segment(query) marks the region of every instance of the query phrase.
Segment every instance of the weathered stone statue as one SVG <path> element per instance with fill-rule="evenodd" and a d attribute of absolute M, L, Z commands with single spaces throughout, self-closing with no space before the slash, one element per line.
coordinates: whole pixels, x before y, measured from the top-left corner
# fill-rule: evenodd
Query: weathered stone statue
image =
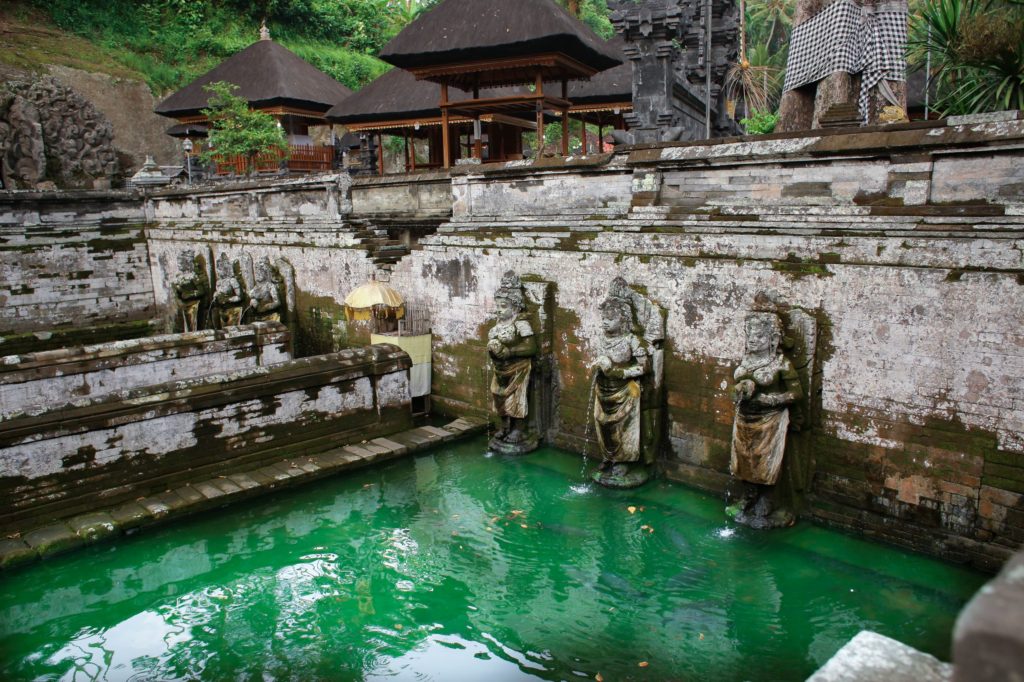
<path fill-rule="evenodd" d="M 731 452 L 731 473 L 743 483 L 743 491 L 738 502 L 728 508 L 728 513 L 737 521 L 756 528 L 771 528 L 791 525 L 794 520 L 792 513 L 784 509 L 774 509 L 771 492 L 778 482 L 782 468 L 790 423 L 790 407 L 804 395 L 800 378 L 791 360 L 783 351 L 783 326 L 779 315 L 768 306 L 755 306 L 761 308 L 748 314 L 745 320 L 745 353 L 734 373 L 733 400 L 736 407 Z"/>
<path fill-rule="evenodd" d="M 646 332 L 661 324 L 660 311 L 629 288 L 623 278 L 616 278 L 611 285 L 608 296 L 601 305 L 603 337 L 595 367 L 592 414 L 602 462 L 594 477 L 597 482 L 609 487 L 629 488 L 641 485 L 651 477 L 650 469 L 657 452 L 657 434 L 660 418 L 660 404 L 650 404 L 660 392 L 651 388 L 660 386 L 660 349 L 655 349 L 647 339 L 636 332 L 641 329 Z M 643 318 L 638 325 L 638 303 L 644 304 Z"/>
<path fill-rule="evenodd" d="M 256 263 L 254 272 L 255 276 L 254 286 L 249 291 L 250 300 L 249 305 L 255 321 L 282 321 L 282 304 L 280 290 L 280 283 L 268 258 L 264 257 Z"/>
<path fill-rule="evenodd" d="M 213 296 L 213 304 L 215 312 L 215 320 L 217 328 L 222 328 L 240 325 L 244 307 L 243 291 L 241 283 L 235 271 L 235 266 L 227 254 L 222 252 L 216 262 L 216 284 Z"/>
<path fill-rule="evenodd" d="M 489 331 L 487 348 L 493 367 L 493 374 L 490 388 L 494 410 L 501 420 L 501 427 L 489 443 L 489 449 L 506 454 L 522 454 L 538 448 L 540 434 L 529 428 L 530 404 L 531 387 L 530 382 L 538 347 L 533 328 L 526 310 L 523 287 L 519 277 L 511 271 L 506 273 L 496 294 L 497 322 Z"/>
<path fill-rule="evenodd" d="M 184 332 L 193 332 L 204 328 L 204 312 L 206 308 L 204 304 L 208 299 L 210 292 L 209 278 L 205 265 L 193 250 L 185 250 L 178 255 L 179 273 L 171 283 L 177 302 L 178 309 L 176 318 L 175 327 Z"/>

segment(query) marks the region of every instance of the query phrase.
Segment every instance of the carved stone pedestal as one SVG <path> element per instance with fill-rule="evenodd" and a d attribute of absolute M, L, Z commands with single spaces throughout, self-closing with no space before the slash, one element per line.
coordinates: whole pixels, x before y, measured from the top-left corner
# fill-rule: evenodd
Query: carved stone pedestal
<path fill-rule="evenodd" d="M 527 432 L 519 442 L 510 442 L 502 436 L 498 435 L 491 438 L 488 444 L 488 448 L 490 451 L 506 455 L 521 455 L 529 453 L 535 450 L 539 447 L 541 438 L 540 435 L 534 432 Z"/>
<path fill-rule="evenodd" d="M 788 527 L 794 525 L 796 518 L 792 512 L 786 509 L 776 508 L 772 500 L 772 486 L 759 486 L 755 484 L 744 483 L 744 488 L 737 502 L 726 507 L 726 515 L 737 523 L 759 530 L 763 530 Z"/>
<path fill-rule="evenodd" d="M 648 465 L 634 464 L 628 466 L 620 464 L 613 466 L 606 470 L 597 470 L 592 475 L 592 480 L 605 487 L 616 489 L 628 489 L 640 487 L 650 480 L 652 474 Z"/>

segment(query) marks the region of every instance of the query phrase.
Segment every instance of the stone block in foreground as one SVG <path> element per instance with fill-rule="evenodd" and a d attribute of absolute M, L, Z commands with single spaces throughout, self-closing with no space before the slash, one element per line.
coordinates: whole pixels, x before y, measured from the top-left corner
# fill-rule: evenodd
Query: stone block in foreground
<path fill-rule="evenodd" d="M 841 649 L 820 669 L 809 678 L 807 682 L 947 682 L 953 679 L 952 666 L 902 643 L 874 632 L 862 631 Z"/>

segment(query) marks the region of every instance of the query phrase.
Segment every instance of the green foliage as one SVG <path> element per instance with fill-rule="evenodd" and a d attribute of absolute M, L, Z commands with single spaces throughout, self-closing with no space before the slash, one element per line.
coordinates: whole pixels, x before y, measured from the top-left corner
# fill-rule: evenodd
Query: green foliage
<path fill-rule="evenodd" d="M 372 56 L 400 28 L 386 0 L 263 0 L 259 2 L 200 0 L 105 0 L 101 3 L 78 0 L 29 0 L 34 6 L 48 14 L 60 28 L 93 41 L 113 53 L 122 64 L 143 74 L 154 91 L 161 94 L 178 88 L 257 40 L 259 23 L 265 16 L 276 40 L 349 87 L 357 90 L 389 67 Z"/>
<path fill-rule="evenodd" d="M 247 174 L 253 174 L 257 155 L 274 152 L 287 153 L 288 145 L 283 131 L 272 116 L 264 112 L 250 109 L 246 100 L 233 94 L 237 86 L 221 81 L 204 87 L 211 95 L 208 108 L 201 111 L 210 121 L 207 149 L 202 152 L 201 157 L 205 162 L 210 162 L 221 156 L 243 156 L 246 160 Z"/>
<path fill-rule="evenodd" d="M 755 109 L 748 118 L 741 119 L 740 123 L 744 126 L 745 130 L 748 135 L 763 135 L 773 133 L 779 120 L 779 115 L 777 112 L 765 111 L 759 111 Z"/>
<path fill-rule="evenodd" d="M 924 66 L 930 57 L 938 96 L 937 108 L 947 114 L 961 114 L 1024 108 L 1024 5 L 1018 0 L 923 0 L 920 11 L 911 18 L 909 53 L 911 63 Z"/>

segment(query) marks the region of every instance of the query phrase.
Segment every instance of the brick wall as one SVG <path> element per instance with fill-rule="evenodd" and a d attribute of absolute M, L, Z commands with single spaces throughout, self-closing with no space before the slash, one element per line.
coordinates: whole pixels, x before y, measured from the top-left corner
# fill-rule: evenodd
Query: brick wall
<path fill-rule="evenodd" d="M 171 485 L 220 474 L 240 465 L 254 465 L 320 450 L 359 434 L 362 440 L 411 427 L 411 400 L 408 387 L 409 356 L 395 346 L 381 345 L 228 373 L 122 391 L 98 398 L 86 399 L 48 411 L 6 420 L 0 438 L 0 528 L 22 527 L 167 490 Z"/>
<path fill-rule="evenodd" d="M 155 313 L 142 206 L 137 199 L 125 194 L 94 192 L 84 193 L 0 192 L 0 335 L 53 330 L 60 328 L 86 328 L 149 319 Z"/>
<path fill-rule="evenodd" d="M 280 323 L 255 323 L 225 330 L 166 335 L 87 346 L 81 346 L 0 358 L 0 419 L 10 418 L 13 414 L 51 409 L 78 398 L 96 398 L 112 393 L 182 379 L 249 369 L 276 364 L 290 359 L 290 334 Z"/>

